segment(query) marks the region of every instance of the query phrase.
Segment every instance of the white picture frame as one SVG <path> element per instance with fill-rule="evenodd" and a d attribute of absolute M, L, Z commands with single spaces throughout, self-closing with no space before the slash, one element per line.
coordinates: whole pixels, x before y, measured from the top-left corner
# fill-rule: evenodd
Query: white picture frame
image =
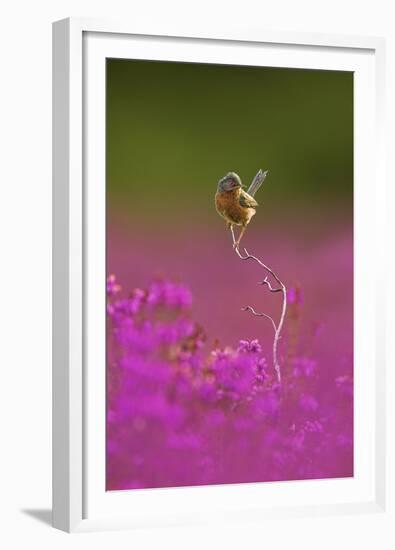
<path fill-rule="evenodd" d="M 384 40 L 379 38 L 336 36 L 265 31 L 203 32 L 188 37 L 181 31 L 152 36 L 147 29 L 139 29 L 128 23 L 72 18 L 54 23 L 53 30 L 53 346 L 53 525 L 68 532 L 89 530 L 204 522 L 214 518 L 226 520 L 263 519 L 267 517 L 381 511 L 385 509 L 386 480 L 385 427 L 385 357 L 383 316 L 376 313 L 384 310 L 385 245 L 380 236 L 384 234 L 385 180 L 383 123 L 384 117 Z M 355 320 L 356 324 L 355 477 L 346 479 L 126 491 L 106 493 L 104 482 L 105 390 L 104 367 L 104 327 L 105 235 L 104 64 L 106 57 L 118 57 L 216 63 L 247 64 L 349 70 L 355 71 Z"/>

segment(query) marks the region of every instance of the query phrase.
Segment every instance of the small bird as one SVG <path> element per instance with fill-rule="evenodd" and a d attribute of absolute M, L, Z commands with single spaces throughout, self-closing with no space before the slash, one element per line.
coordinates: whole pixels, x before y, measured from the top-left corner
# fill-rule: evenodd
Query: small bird
<path fill-rule="evenodd" d="M 258 203 L 254 198 L 255 193 L 260 187 L 268 174 L 267 170 L 263 172 L 260 168 L 247 191 L 242 190 L 243 186 L 240 177 L 234 172 L 230 172 L 225 176 L 219 180 L 215 197 L 215 204 L 217 212 L 226 220 L 228 228 L 233 229 L 233 225 L 241 226 L 241 230 L 238 239 L 234 243 L 234 248 L 238 249 L 242 237 L 251 219 L 255 214 Z"/>

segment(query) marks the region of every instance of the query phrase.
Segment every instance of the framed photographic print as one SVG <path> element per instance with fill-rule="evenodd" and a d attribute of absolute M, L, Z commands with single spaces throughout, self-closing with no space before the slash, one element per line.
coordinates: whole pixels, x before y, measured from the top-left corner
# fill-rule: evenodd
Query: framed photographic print
<path fill-rule="evenodd" d="M 75 19 L 54 23 L 54 525 L 66 531 L 203 521 L 213 517 L 248 519 L 297 514 L 383 510 L 385 495 L 384 408 L 385 401 L 383 335 L 381 279 L 383 215 L 385 197 L 382 134 L 383 106 L 383 40 L 376 39 L 269 32 L 186 36 L 181 31 L 155 36 L 122 24 Z"/>

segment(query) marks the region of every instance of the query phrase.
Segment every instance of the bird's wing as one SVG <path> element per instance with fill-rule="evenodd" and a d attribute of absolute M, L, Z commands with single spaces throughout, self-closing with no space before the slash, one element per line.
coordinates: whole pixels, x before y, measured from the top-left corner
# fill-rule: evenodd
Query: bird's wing
<path fill-rule="evenodd" d="M 265 179 L 268 173 L 268 170 L 264 171 L 264 172 L 260 169 L 254 178 L 249 188 L 248 189 L 248 194 L 252 196 L 254 196 L 256 192 L 260 187 Z"/>
<path fill-rule="evenodd" d="M 241 191 L 239 199 L 239 202 L 242 207 L 249 208 L 253 208 L 257 206 L 258 206 L 258 204 L 256 200 L 246 192 L 242 190 Z"/>

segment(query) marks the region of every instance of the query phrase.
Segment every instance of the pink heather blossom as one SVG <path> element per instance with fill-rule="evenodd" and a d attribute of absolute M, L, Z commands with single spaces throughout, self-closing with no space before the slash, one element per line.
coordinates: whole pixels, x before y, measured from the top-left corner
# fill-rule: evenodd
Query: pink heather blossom
<path fill-rule="evenodd" d="M 316 369 L 316 360 L 307 357 L 302 356 L 294 358 L 293 363 L 293 375 L 296 377 L 304 376 L 309 377 L 313 375 Z"/>
<path fill-rule="evenodd" d="M 150 286 L 148 290 L 147 303 L 153 306 L 159 306 L 159 305 L 183 309 L 186 309 L 190 307 L 192 303 L 192 296 L 188 288 L 181 284 L 173 283 L 169 281 L 154 281 Z"/>
<path fill-rule="evenodd" d="M 306 411 L 315 411 L 317 410 L 319 405 L 316 399 L 311 395 L 304 394 L 300 397 L 299 402 L 299 404 L 302 409 Z"/>
<path fill-rule="evenodd" d="M 238 352 L 255 353 L 261 353 L 262 349 L 257 339 L 255 339 L 250 341 L 248 340 L 240 340 L 239 343 L 237 350 Z"/>
<path fill-rule="evenodd" d="M 120 285 L 116 282 L 116 278 L 114 274 L 112 274 L 108 276 L 106 286 L 106 291 L 108 296 L 113 296 L 117 294 L 121 289 Z"/>
<path fill-rule="evenodd" d="M 352 368 L 350 362 L 344 362 L 335 377 L 313 353 L 287 356 L 285 335 L 282 347 L 283 382 L 277 383 L 270 350 L 265 354 L 257 339 L 241 339 L 235 346 L 213 347 L 202 328 L 191 318 L 192 294 L 185 285 L 166 280 L 154 281 L 146 289 L 134 289 L 127 298 L 118 296 L 120 288 L 113 274 L 107 278 L 108 339 L 107 344 L 107 436 L 106 447 L 107 489 L 112 490 L 227 483 L 234 483 L 353 476 L 353 459 Z M 289 303 L 302 304 L 301 291 L 291 290 L 288 294 Z"/>
<path fill-rule="evenodd" d="M 294 305 L 294 304 L 298 305 L 302 305 L 303 301 L 303 295 L 301 289 L 298 287 L 289 287 L 287 291 L 287 301 L 289 305 Z"/>

